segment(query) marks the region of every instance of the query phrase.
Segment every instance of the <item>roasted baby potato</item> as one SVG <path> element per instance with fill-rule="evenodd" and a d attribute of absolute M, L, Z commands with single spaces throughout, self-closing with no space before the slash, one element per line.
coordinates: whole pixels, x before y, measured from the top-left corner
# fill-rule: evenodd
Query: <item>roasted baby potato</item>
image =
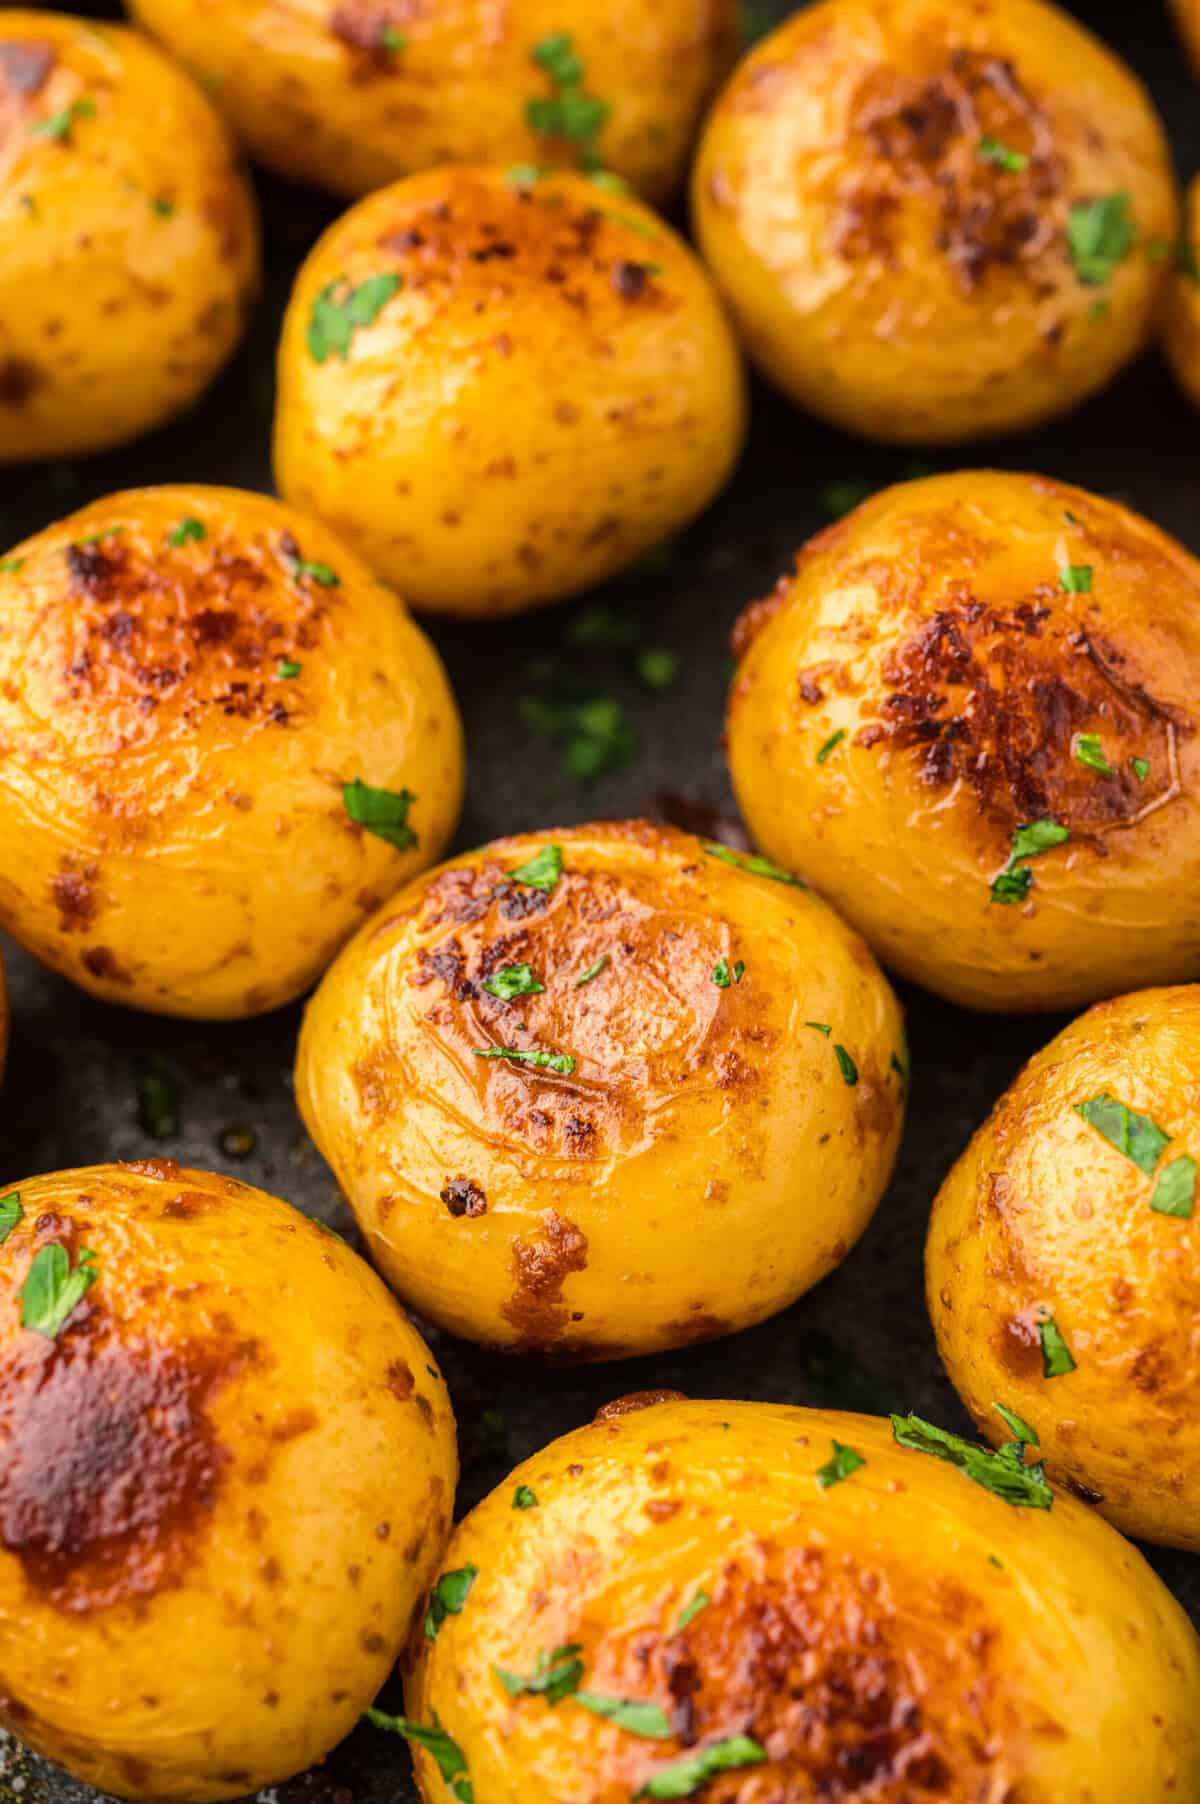
<path fill-rule="evenodd" d="M 935 1203 L 926 1252 L 929 1309 L 948 1373 L 986 1434 L 995 1439 L 1003 1430 L 991 1411 L 992 1396 L 1003 1396 L 1034 1429 L 1051 1475 L 1086 1497 L 1117 1525 L 1135 1536 L 1200 1552 L 1200 1220 L 1194 1191 L 1200 1143 L 1200 986 L 1138 992 L 1096 1006 L 1060 1034 L 1024 1068 L 948 1176 Z"/>
<path fill-rule="evenodd" d="M 606 1360 L 726 1335 L 777 1312 L 835 1267 L 865 1227 L 891 1173 L 903 1116 L 904 1056 L 900 1009 L 864 944 L 788 874 L 672 830 L 632 821 L 497 841 L 400 892 L 352 942 L 309 1004 L 300 1042 L 295 1094 L 309 1128 L 342 1185 L 386 1277 L 429 1318 L 468 1338 L 521 1351 Z"/>
<path fill-rule="evenodd" d="M 1169 0 L 1170 8 L 1178 29 L 1195 67 L 1200 73 L 1200 0 Z"/>
<path fill-rule="evenodd" d="M 439 0 L 435 6 L 395 0 L 130 0 L 130 11 L 207 83 L 255 157 L 286 175 L 355 197 L 402 176 L 448 162 L 486 161 L 607 167 L 654 201 L 667 200 L 680 183 L 702 108 L 734 57 L 737 38 L 737 0 L 572 0 L 508 0 L 500 7 L 477 0 Z"/>
<path fill-rule="evenodd" d="M 629 196 L 614 197 L 580 176 L 525 180 L 492 168 L 443 168 L 382 189 L 335 223 L 302 267 L 287 314 L 280 351 L 275 456 L 280 492 L 338 527 L 418 607 L 471 617 L 514 613 L 587 588 L 618 571 L 699 513 L 723 485 L 741 448 L 746 410 L 740 356 L 709 279 L 688 248 L 664 222 Z"/>
<path fill-rule="evenodd" d="M 1197 261 L 1200 244 L 1200 177 L 1196 177 L 1189 187 L 1187 201 L 1187 228 L 1184 243 L 1177 255 L 1177 266 L 1172 270 L 1164 321 L 1164 346 L 1168 360 L 1181 387 L 1195 405 L 1200 408 L 1200 266 Z M 1200 9 L 1198 5 L 1196 16 L 1200 26 Z"/>
<path fill-rule="evenodd" d="M 809 877 L 896 971 L 967 1006 L 1014 1012 L 1067 1008 L 1131 987 L 1200 974 L 1200 941 L 1190 873 L 1200 855 L 1200 742 L 1194 733 L 1200 680 L 1200 564 L 1175 541 L 1120 504 L 1036 475 L 968 471 L 889 488 L 810 541 L 773 596 L 744 615 L 737 641 L 743 655 L 731 693 L 727 735 L 735 786 L 750 830 L 770 858 Z"/>
<path fill-rule="evenodd" d="M 224 124 L 202 92 L 154 47 L 130 30 L 44 11 L 0 7 L 0 445 L 0 464 L 96 451 L 128 441 L 177 415 L 209 385 L 239 340 L 259 283 L 258 229 L 252 191 L 235 162 Z"/>
<path fill-rule="evenodd" d="M 526 1461 L 461 1524 L 445 1556 L 445 1570 L 476 1572 L 465 1602 L 418 1651 L 400 1729 L 439 1727 L 434 1743 L 413 1747 L 422 1797 L 443 1804 L 446 1771 L 457 1768 L 485 1804 L 560 1804 L 563 1799 L 704 1798 L 705 1804 L 818 1799 L 1073 1804 L 1170 1804 L 1200 1795 L 1200 1643 L 1182 1611 L 1139 1554 L 1084 1506 L 967 1443 L 941 1442 L 927 1424 L 755 1403 L 665 1401 L 638 1408 L 635 1396 Z M 971 1460 L 977 1483 L 950 1462 Z"/>
<path fill-rule="evenodd" d="M 160 1013 L 225 1019 L 269 1010 L 295 997 L 314 980 L 343 941 L 394 886 L 442 854 L 457 817 L 463 778 L 461 726 L 438 656 L 402 606 L 326 528 L 263 496 L 221 488 L 165 487 L 112 495 L 26 541 L 0 563 L 0 923 L 38 957 L 99 997 Z"/>
<path fill-rule="evenodd" d="M 351 1728 L 394 1662 L 448 1536 L 457 1468 L 451 1403 L 424 1343 L 368 1267 L 333 1235 L 274 1198 L 235 1181 L 157 1161 L 57 1173 L 21 1182 L 0 1203 L 0 1725 L 89 1784 L 124 1798 L 204 1804 L 278 1781 L 322 1758 Z"/>
<path fill-rule="evenodd" d="M 1127 66 L 1060 8 L 1034 0 L 823 0 L 800 11 L 744 60 L 710 115 L 694 172 L 694 214 L 702 250 L 761 371 L 801 406 L 854 432 L 896 442 L 952 442 L 1023 429 L 1068 411 L 1104 384 L 1149 341 L 1166 271 L 1152 248 L 1176 235 L 1177 199 L 1166 140 L 1149 98 Z"/>

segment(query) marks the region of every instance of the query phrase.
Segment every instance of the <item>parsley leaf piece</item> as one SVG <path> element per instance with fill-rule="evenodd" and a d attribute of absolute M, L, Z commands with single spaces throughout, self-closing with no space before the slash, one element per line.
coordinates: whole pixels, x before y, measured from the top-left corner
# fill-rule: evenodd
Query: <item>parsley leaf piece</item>
<path fill-rule="evenodd" d="M 1169 1162 L 1161 1172 L 1149 1206 L 1155 1212 L 1187 1219 L 1193 1214 L 1197 1165 L 1191 1156 L 1184 1154 Z M 0 1203 L 0 1230 L 3 1223 L 3 1203 Z"/>
<path fill-rule="evenodd" d="M 894 1439 L 900 1446 L 940 1459 L 957 1467 L 965 1477 L 997 1495 L 1013 1507 L 1049 1509 L 1053 1506 L 1053 1494 L 1041 1466 L 1024 1464 L 1021 1443 L 1010 1443 L 997 1453 L 946 1431 L 912 1414 L 904 1416 L 891 1414 Z"/>
<path fill-rule="evenodd" d="M 833 1455 L 818 1471 L 816 1475 L 819 1486 L 824 1490 L 846 1479 L 855 1471 L 865 1465 L 866 1461 L 858 1452 L 834 1439 L 832 1443 Z"/>
<path fill-rule="evenodd" d="M 544 993 L 546 987 L 535 976 L 530 965 L 526 962 L 505 967 L 483 981 L 481 988 L 506 1003 L 524 995 Z"/>
<path fill-rule="evenodd" d="M 907 1087 L 910 1079 L 910 1062 L 907 1046 L 902 1053 L 892 1052 L 889 1069 L 896 1074 L 902 1086 Z"/>
<path fill-rule="evenodd" d="M 631 1734 L 645 1739 L 660 1740 L 670 1739 L 672 1732 L 671 1724 L 661 1706 L 651 1702 L 631 1701 L 579 1689 L 574 1695 L 574 1701 L 589 1712 L 612 1722 L 617 1727 Z"/>
<path fill-rule="evenodd" d="M 856 1086 L 859 1080 L 859 1072 L 854 1060 L 846 1048 L 836 1042 L 833 1048 L 843 1080 L 850 1087 Z"/>
<path fill-rule="evenodd" d="M 442 1727 L 435 1712 L 432 1726 L 421 1725 L 404 1716 L 393 1716 L 370 1707 L 365 1713 L 365 1719 L 375 1727 L 398 1735 L 425 1750 L 431 1755 L 454 1797 L 462 1804 L 474 1804 L 473 1788 L 469 1779 L 466 1758 L 459 1747 Z"/>
<path fill-rule="evenodd" d="M 709 1594 L 702 1589 L 698 1589 L 689 1602 L 680 1612 L 671 1631 L 672 1636 L 680 1634 L 712 1602 Z"/>
<path fill-rule="evenodd" d="M 765 1763 L 767 1757 L 765 1749 L 749 1735 L 736 1735 L 692 1752 L 656 1773 L 635 1795 L 635 1799 L 677 1799 L 691 1797 L 719 1773 Z"/>
<path fill-rule="evenodd" d="M 407 47 L 407 37 L 398 27 L 391 25 L 385 25 L 380 34 L 380 47 L 397 54 L 403 52 Z"/>
<path fill-rule="evenodd" d="M 96 103 L 88 97 L 81 97 L 57 113 L 34 123 L 28 130 L 31 137 L 66 142 L 71 140 L 73 127 L 77 119 L 96 117 Z"/>
<path fill-rule="evenodd" d="M 1130 761 L 1135 777 L 1139 783 L 1144 783 L 1149 775 L 1150 769 L 1149 761 L 1138 757 L 1133 757 Z"/>
<path fill-rule="evenodd" d="M 678 673 L 680 660 L 677 653 L 667 648 L 649 646 L 638 653 L 635 663 L 636 673 L 645 687 L 660 693 L 672 686 Z"/>
<path fill-rule="evenodd" d="M 731 969 L 726 959 L 723 957 L 718 960 L 711 973 L 712 982 L 719 988 L 726 988 L 740 983 L 745 971 L 744 961 L 738 960 Z"/>
<path fill-rule="evenodd" d="M 1048 1317 L 1039 1323 L 1039 1333 L 1043 1358 L 1043 1376 L 1048 1379 L 1068 1374 L 1076 1369 L 1076 1362 L 1065 1339 L 1053 1318 Z"/>
<path fill-rule="evenodd" d="M 302 664 L 292 659 L 281 659 L 277 666 L 276 675 L 282 679 L 289 680 L 296 678 L 301 674 Z"/>
<path fill-rule="evenodd" d="M 573 620 L 566 636 L 568 643 L 579 646 L 609 649 L 626 649 L 636 644 L 641 636 L 641 626 L 637 621 L 607 606 L 597 605 L 586 609 Z"/>
<path fill-rule="evenodd" d="M 575 980 L 572 987 L 577 988 L 582 987 L 595 979 L 607 968 L 610 962 L 609 954 L 605 954 Z"/>
<path fill-rule="evenodd" d="M 76 1267 L 70 1269 L 68 1250 L 58 1242 L 41 1247 L 34 1257 L 20 1294 L 22 1305 L 21 1326 L 51 1339 L 56 1339 L 76 1307 L 99 1275 L 95 1267 L 96 1254 L 86 1247 L 80 1249 Z"/>
<path fill-rule="evenodd" d="M 1150 1176 L 1171 1137 L 1148 1116 L 1138 1114 L 1106 1092 L 1101 1093 L 1074 1106 L 1074 1111 L 1115 1148 L 1135 1163 L 1143 1173 Z"/>
<path fill-rule="evenodd" d="M 20 1193 L 15 1191 L 0 1199 L 0 1246 L 4 1242 L 23 1218 L 24 1211 L 20 1201 Z"/>
<path fill-rule="evenodd" d="M 1099 734 L 1075 734 L 1072 749 L 1076 761 L 1102 774 L 1110 776 L 1116 774 L 1105 757 Z"/>
<path fill-rule="evenodd" d="M 23 567 L 26 560 L 22 557 L 14 557 L 0 561 L 0 574 L 17 574 Z"/>
<path fill-rule="evenodd" d="M 980 140 L 978 146 L 978 154 L 985 160 L 996 165 L 1007 172 L 1021 172 L 1027 168 L 1030 160 L 1027 154 L 1008 147 L 995 137 L 987 133 Z"/>
<path fill-rule="evenodd" d="M 1045 820 L 1020 825 L 1014 832 L 1008 866 L 992 881 L 990 898 L 995 902 L 1009 904 L 1024 900 L 1033 884 L 1033 874 L 1020 861 L 1040 854 L 1070 839 L 1070 830 L 1051 820 Z"/>
<path fill-rule="evenodd" d="M 1136 232 L 1129 214 L 1129 194 L 1120 192 L 1089 201 L 1075 203 L 1070 209 L 1066 231 L 1068 251 L 1078 279 L 1084 286 L 1101 286 L 1109 280 L 1115 264 L 1128 255 L 1135 242 Z"/>
<path fill-rule="evenodd" d="M 424 1624 L 425 1639 L 434 1641 L 447 1615 L 461 1614 L 478 1573 L 478 1567 L 469 1563 L 461 1568 L 443 1573 L 432 1588 Z"/>
<path fill-rule="evenodd" d="M 367 785 L 360 777 L 343 786 L 342 793 L 345 810 L 351 820 L 399 850 L 406 850 L 419 845 L 419 837 L 408 823 L 408 811 L 417 797 L 405 788 L 398 792 Z"/>
<path fill-rule="evenodd" d="M 322 562 L 306 560 L 298 557 L 289 557 L 287 561 L 291 575 L 296 580 L 309 579 L 324 587 L 340 587 L 340 577 L 330 566 Z"/>
<path fill-rule="evenodd" d="M 1088 593 L 1092 591 L 1093 567 L 1088 565 L 1068 565 L 1060 569 L 1059 573 L 1061 588 L 1067 593 Z"/>
<path fill-rule="evenodd" d="M 381 273 L 367 278 L 355 287 L 349 287 L 344 280 L 336 280 L 321 291 L 312 304 L 306 334 L 307 349 L 314 361 L 321 365 L 334 353 L 347 361 L 355 329 L 373 324 L 384 306 L 401 287 L 401 277 L 395 273 Z"/>
<path fill-rule="evenodd" d="M 852 479 L 845 479 L 832 482 L 823 488 L 819 497 L 821 506 L 826 515 L 833 520 L 841 519 L 856 508 L 874 492 L 872 486 L 865 482 Z"/>
<path fill-rule="evenodd" d="M 595 143 L 612 113 L 610 104 L 585 92 L 585 66 L 574 50 L 571 34 L 559 31 L 542 39 L 532 48 L 531 59 L 552 82 L 552 95 L 529 100 L 525 109 L 526 122 L 531 130 L 541 136 L 567 139 L 577 147 L 584 169 L 597 169 L 603 164 Z"/>
<path fill-rule="evenodd" d="M 166 218 L 172 217 L 176 211 L 176 203 L 167 197 L 157 196 L 152 198 L 151 203 L 152 209 L 159 217 Z"/>
<path fill-rule="evenodd" d="M 584 1661 L 579 1657 L 583 1644 L 572 1643 L 537 1654 L 532 1675 L 524 1678 L 498 1666 L 492 1670 L 511 1697 L 527 1695 L 544 1696 L 549 1707 L 554 1707 L 564 1698 L 577 1692 L 584 1673 Z"/>
<path fill-rule="evenodd" d="M 199 541 L 205 539 L 206 531 L 204 524 L 196 518 L 186 517 L 177 524 L 168 535 L 168 542 L 171 547 L 178 548 L 190 541 Z"/>
<path fill-rule="evenodd" d="M 527 861 L 509 873 L 511 881 L 538 889 L 547 894 L 552 893 L 560 880 L 563 868 L 563 856 L 561 846 L 551 843 L 542 847 Z"/>
<path fill-rule="evenodd" d="M 488 1059 L 501 1059 L 516 1063 L 527 1063 L 536 1067 L 549 1069 L 562 1075 L 571 1075 L 575 1070 L 577 1061 L 570 1055 L 560 1054 L 542 1050 L 524 1050 L 492 1047 L 473 1049 L 475 1056 Z"/>
<path fill-rule="evenodd" d="M 538 1500 L 536 1495 L 529 1486 L 522 1484 L 516 1487 L 513 1494 L 512 1509 L 516 1511 L 524 1511 L 538 1507 Z"/>
<path fill-rule="evenodd" d="M 760 855 L 743 855 L 717 843 L 704 842 L 701 849 L 710 856 L 753 875 L 764 877 L 806 890 L 809 886 L 801 879 L 775 865 Z"/>
<path fill-rule="evenodd" d="M 171 1139 L 180 1132 L 179 1090 L 176 1068 L 170 1061 L 154 1053 L 143 1064 L 138 1085 L 137 1119 L 143 1132 L 155 1139 Z"/>
<path fill-rule="evenodd" d="M 847 729 L 839 728 L 822 744 L 817 753 L 815 762 L 819 765 L 823 764 L 837 746 L 847 735 Z"/>
<path fill-rule="evenodd" d="M 815 1021 L 807 1021 L 803 1024 L 810 1028 L 814 1029 L 828 1038 L 831 1034 L 831 1025 Z"/>
<path fill-rule="evenodd" d="M 505 179 L 511 186 L 524 187 L 535 185 L 542 177 L 543 172 L 538 165 L 530 164 L 517 164 L 508 167 L 505 172 Z"/>
<path fill-rule="evenodd" d="M 1036 1447 L 1039 1443 L 1037 1432 L 1014 1412 L 1001 1403 L 994 1402 L 992 1407 L 1000 1416 L 1015 1441 L 1023 1445 Z"/>

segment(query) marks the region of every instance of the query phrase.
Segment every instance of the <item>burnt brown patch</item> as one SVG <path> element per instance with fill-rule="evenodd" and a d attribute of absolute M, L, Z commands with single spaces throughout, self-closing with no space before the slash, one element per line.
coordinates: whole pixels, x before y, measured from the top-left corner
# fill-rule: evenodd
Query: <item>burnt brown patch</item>
<path fill-rule="evenodd" d="M 134 983 L 133 977 L 118 960 L 112 949 L 106 946 L 97 946 L 82 952 L 81 962 L 90 975 L 101 981 L 106 981 L 128 987 Z"/>
<path fill-rule="evenodd" d="M 631 1393 L 611 1401 L 600 1408 L 593 1419 L 597 1422 L 612 1420 L 665 1402 L 686 1401 L 686 1394 L 672 1389 L 654 1389 Z"/>
<path fill-rule="evenodd" d="M 1041 1311 L 1030 1308 L 1007 1318 L 1001 1325 L 997 1339 L 997 1355 L 1003 1366 L 1017 1377 L 1032 1379 L 1042 1374 L 1043 1358 L 1040 1333 Z"/>
<path fill-rule="evenodd" d="M 25 406 L 46 380 L 44 371 L 30 359 L 14 356 L 0 360 L 0 405 L 15 409 Z"/>
<path fill-rule="evenodd" d="M 460 1176 L 448 1181 L 440 1193 L 440 1199 L 452 1217 L 459 1218 L 464 1216 L 474 1218 L 484 1215 L 487 1209 L 486 1192 L 470 1178 Z"/>
<path fill-rule="evenodd" d="M 503 1318 L 517 1331 L 522 1346 L 532 1350 L 548 1348 L 560 1338 L 570 1319 L 562 1298 L 566 1278 L 587 1268 L 587 1237 L 568 1219 L 550 1210 L 543 1217 L 539 1239 L 512 1243 L 513 1296 L 502 1307 Z"/>
<path fill-rule="evenodd" d="M 395 1360 L 388 1364 L 385 1375 L 386 1386 L 397 1399 L 405 1401 L 412 1397 L 415 1389 L 415 1382 L 413 1374 L 406 1362 L 402 1360 Z"/>
<path fill-rule="evenodd" d="M 90 863 L 81 870 L 65 869 L 52 878 L 50 886 L 52 899 L 59 915 L 59 930 L 64 933 L 86 931 L 95 920 L 99 907 L 99 899 L 94 886 L 98 867 Z"/>

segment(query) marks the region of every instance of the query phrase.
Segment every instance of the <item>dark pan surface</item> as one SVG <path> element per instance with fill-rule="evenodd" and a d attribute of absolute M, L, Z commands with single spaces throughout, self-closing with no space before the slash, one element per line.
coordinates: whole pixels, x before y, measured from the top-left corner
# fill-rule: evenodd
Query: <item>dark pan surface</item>
<path fill-rule="evenodd" d="M 821 490 L 838 479 L 873 485 L 962 463 L 1039 470 L 1125 499 L 1200 551 L 1200 426 L 1153 355 L 1075 417 L 1034 436 L 923 458 L 861 445 L 801 417 L 759 387 L 750 446 L 737 479 L 707 517 L 675 545 L 665 565 L 611 584 L 602 599 L 642 619 L 647 643 L 675 648 L 681 675 L 668 692 L 652 696 L 629 680 L 618 654 L 601 681 L 626 704 L 641 742 L 637 761 L 584 791 L 560 773 L 557 750 L 529 734 L 517 713 L 532 658 L 561 649 L 575 606 L 495 628 L 432 628 L 464 709 L 469 745 L 469 797 L 457 844 L 471 846 L 501 833 L 642 813 L 694 824 L 733 813 L 719 744 L 729 629 L 744 602 L 768 591 L 798 545 L 825 521 Z M 431 1335 L 458 1412 L 463 1470 L 459 1509 L 466 1509 L 539 1445 L 589 1420 L 601 1404 L 627 1391 L 668 1385 L 694 1394 L 881 1410 L 910 1407 L 962 1432 L 969 1426 L 940 1368 L 922 1301 L 922 1240 L 930 1200 L 944 1173 L 1020 1064 L 1063 1024 L 1058 1016 L 1012 1021 L 975 1017 L 905 989 L 914 1071 L 909 1123 L 896 1177 L 867 1235 L 836 1274 L 774 1321 L 730 1339 L 670 1356 L 590 1369 L 540 1369 Z M 8 1075 L 0 1096 L 4 1178 L 158 1152 L 259 1185 L 352 1233 L 334 1182 L 303 1131 L 291 1100 L 290 1073 L 299 1009 L 229 1027 L 166 1022 L 100 1006 L 6 945 L 15 1017 Z M 0 550 L 99 494 L 148 482 L 200 480 L 268 489 L 273 346 L 294 266 L 335 209 L 327 200 L 259 180 L 270 246 L 270 291 L 249 346 L 202 406 L 182 423 L 121 453 L 93 461 L 0 473 Z M 1200 167 L 1200 97 L 1158 0 L 1076 0 L 1073 9 L 1103 33 L 1152 87 L 1185 177 Z M 264 1804 L 414 1804 L 408 1757 L 401 1742 L 362 1728 L 318 1770 L 259 1795 Z M 0 1735 L 0 1804 L 82 1804 L 95 1798 Z M 137 1121 L 138 1069 L 156 1054 L 180 1069 L 181 1127 L 171 1141 L 150 1140 Z M 1150 1550 L 1151 1561 L 1200 1623 L 1200 1559 Z M 253 1133 L 250 1155 L 234 1157 L 231 1130 Z M 761 16 L 783 16 L 787 0 L 758 0 Z M 73 9 L 115 15 L 116 5 L 77 3 Z M 573 653 L 593 678 L 596 653 Z"/>

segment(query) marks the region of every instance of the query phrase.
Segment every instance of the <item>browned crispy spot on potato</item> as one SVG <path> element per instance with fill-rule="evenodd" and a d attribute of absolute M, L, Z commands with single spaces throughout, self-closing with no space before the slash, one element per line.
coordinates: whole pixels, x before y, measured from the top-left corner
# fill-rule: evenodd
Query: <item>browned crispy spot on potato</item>
<path fill-rule="evenodd" d="M 85 950 L 81 956 L 81 961 L 85 969 L 96 979 L 126 986 L 132 985 L 134 978 L 122 965 L 110 947 L 98 946 Z"/>
<path fill-rule="evenodd" d="M 564 1283 L 571 1274 L 583 1271 L 587 1264 L 587 1238 L 575 1224 L 549 1209 L 542 1219 L 540 1235 L 536 1240 L 515 1240 L 512 1245 L 513 1295 L 502 1307 L 503 1318 L 519 1333 L 521 1345 L 531 1350 L 549 1348 L 562 1334 L 570 1318 L 562 1299 Z"/>
<path fill-rule="evenodd" d="M 651 1389 L 627 1394 L 601 1406 L 593 1419 L 598 1422 L 614 1419 L 665 1402 L 686 1401 L 686 1394 L 672 1389 Z"/>
<path fill-rule="evenodd" d="M 487 1212 L 486 1192 L 473 1180 L 462 1175 L 448 1181 L 440 1193 L 440 1198 L 451 1216 L 477 1218 Z"/>
<path fill-rule="evenodd" d="M 1043 1364 L 1038 1312 L 1031 1308 L 1009 1317 L 1002 1323 L 997 1340 L 997 1354 L 1002 1364 L 1016 1376 L 1031 1379 L 1041 1375 Z"/>
<path fill-rule="evenodd" d="M 44 371 L 30 359 L 17 356 L 10 356 L 0 361 L 0 405 L 15 408 L 23 407 L 46 380 Z"/>
<path fill-rule="evenodd" d="M 50 885 L 53 902 L 59 913 L 59 927 L 62 932 L 84 931 L 92 925 L 98 912 L 99 902 L 95 888 L 97 868 L 93 863 L 79 871 L 67 867 L 53 878 Z"/>

